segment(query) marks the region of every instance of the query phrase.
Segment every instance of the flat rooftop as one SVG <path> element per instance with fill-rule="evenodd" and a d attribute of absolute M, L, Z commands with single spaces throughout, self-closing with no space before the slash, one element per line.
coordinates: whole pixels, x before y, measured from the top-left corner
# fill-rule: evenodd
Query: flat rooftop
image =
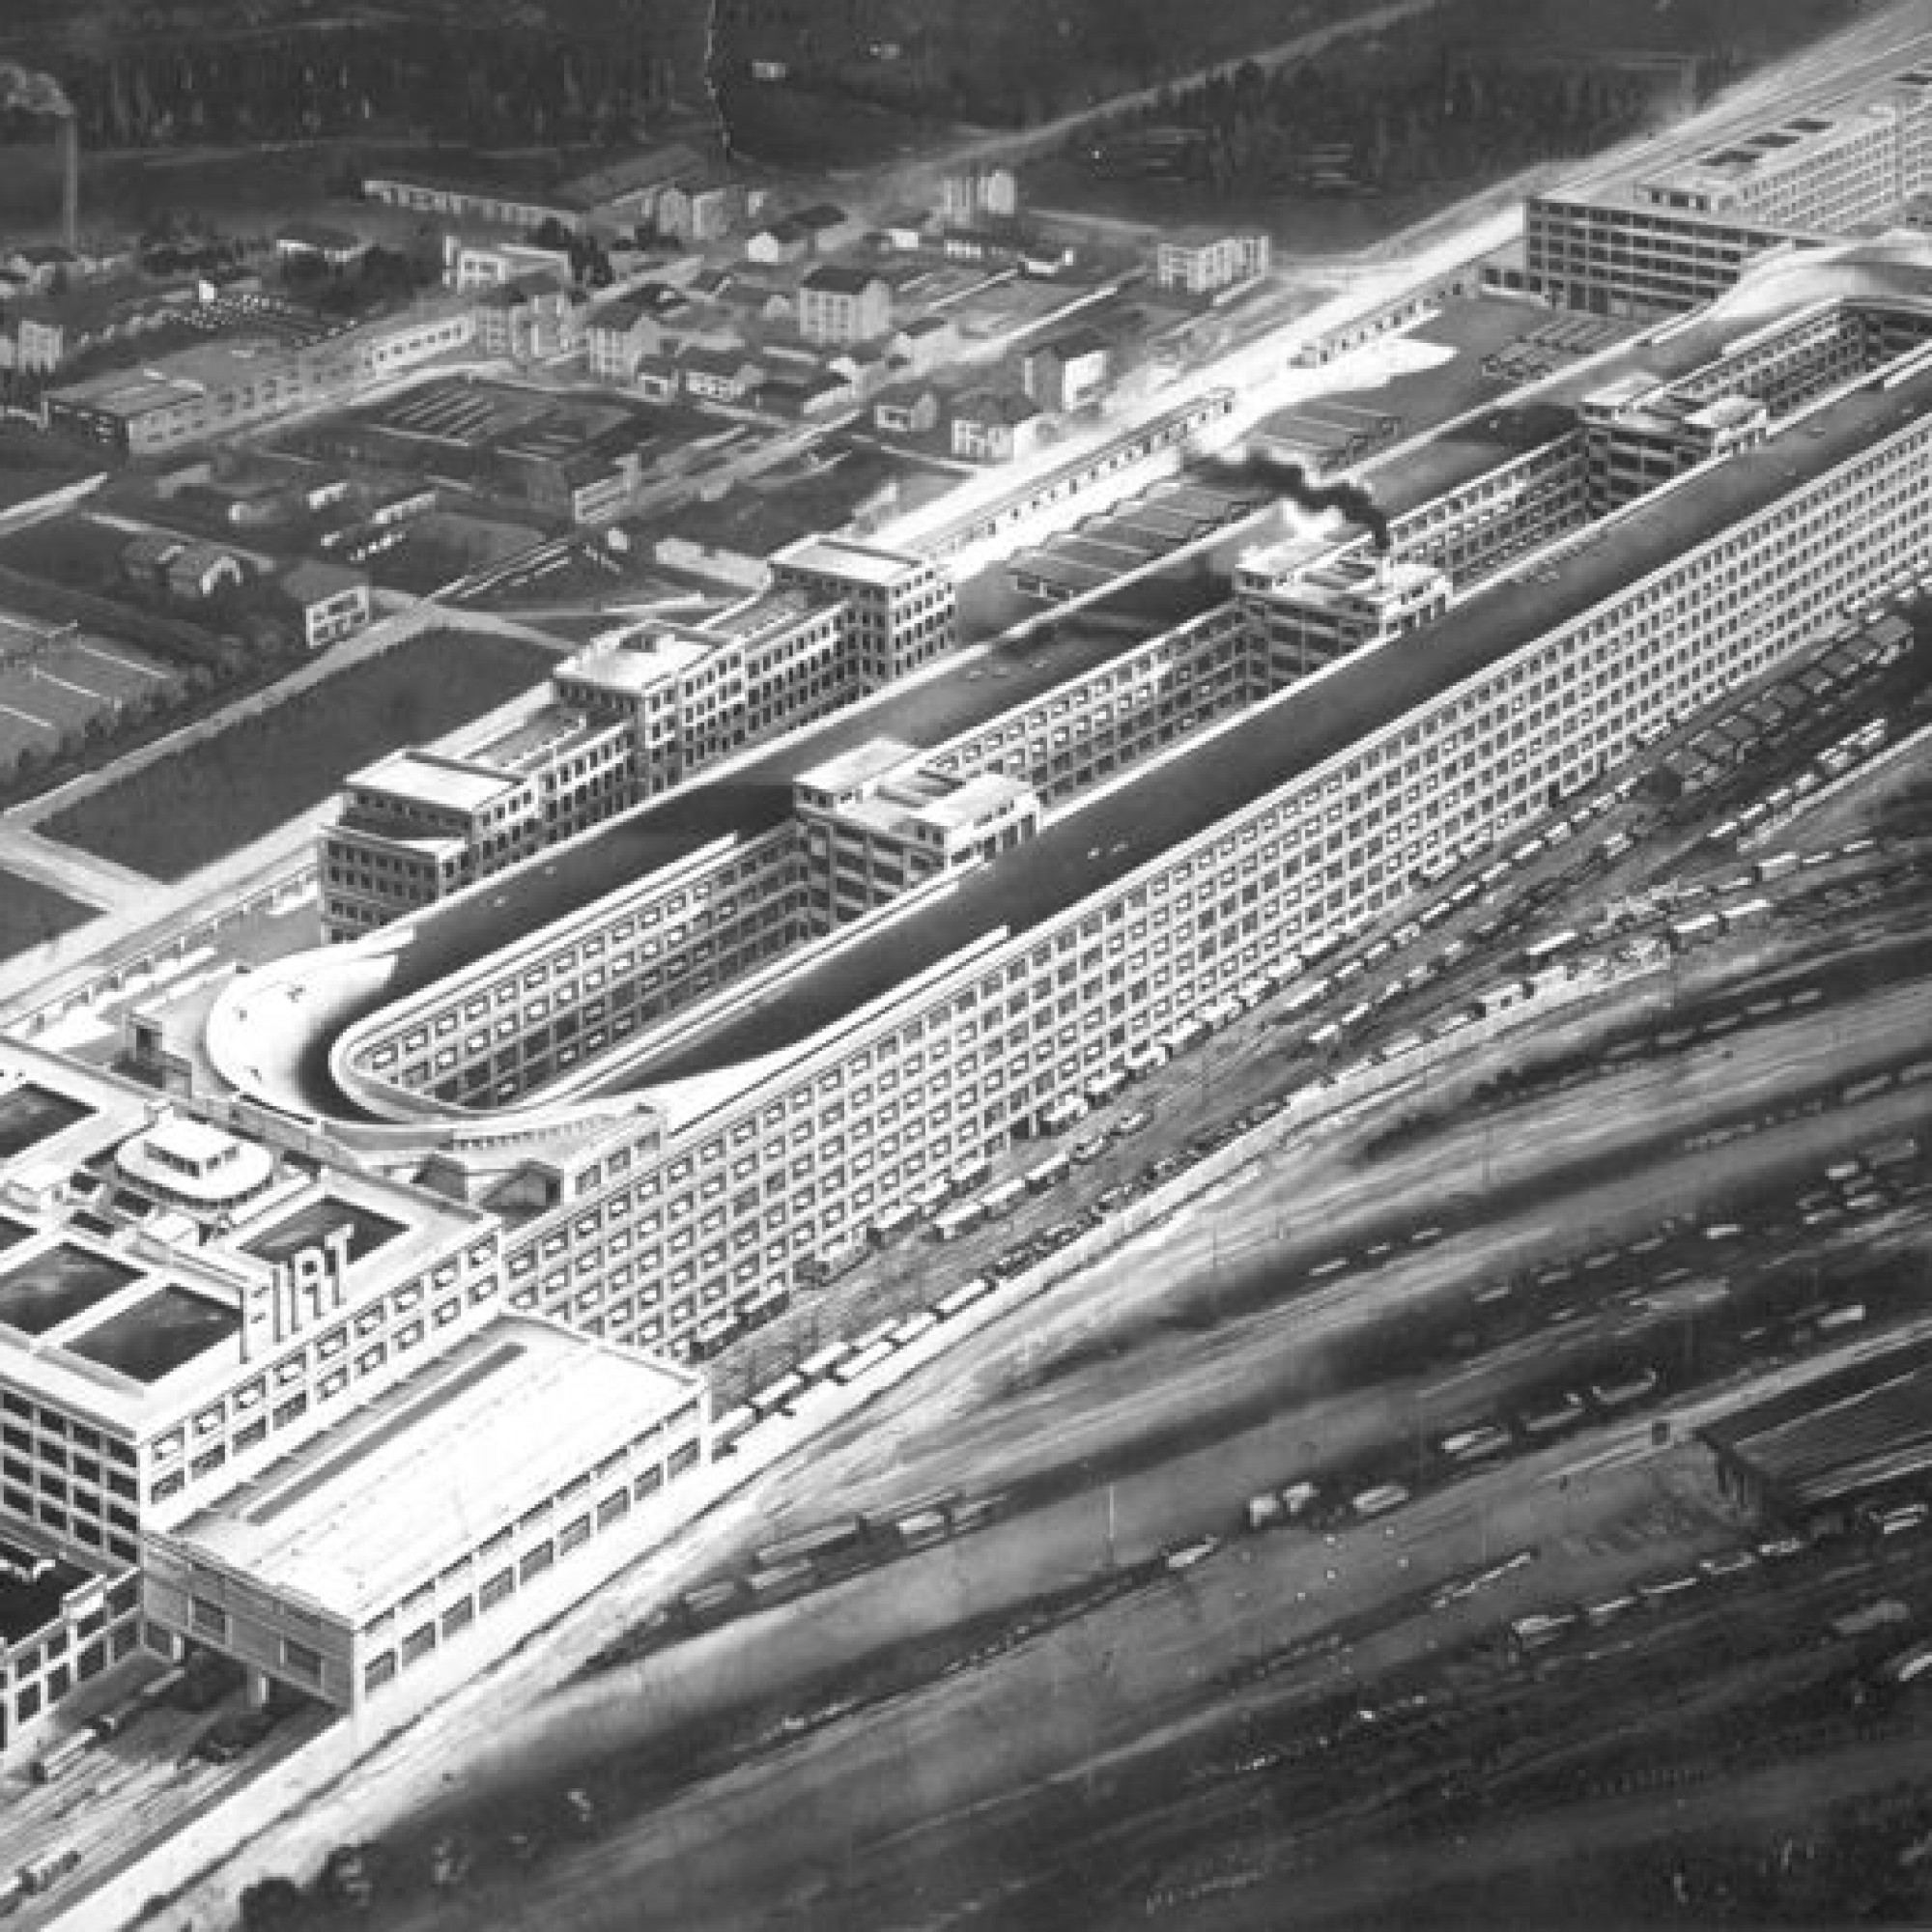
<path fill-rule="evenodd" d="M 1022 641 L 1003 640 L 965 654 L 721 775 L 693 783 L 384 933 L 393 963 L 385 985 L 339 1013 L 335 1034 L 730 834 L 755 837 L 791 818 L 794 780 L 875 737 L 931 749 L 1087 675 L 1209 605 L 1139 615 L 1146 599 L 1121 595 L 1106 621 L 1066 615 Z M 1835 411 L 1825 436 L 1775 437 L 1765 450 L 1730 460 L 1724 472 L 1625 514 L 1612 540 L 1570 556 L 1551 584 L 1504 578 L 1446 618 L 1300 694 L 1290 713 L 1271 707 L 1241 731 L 1223 731 L 1183 765 L 1190 782 L 1159 786 L 1163 806 L 1200 798 L 1204 810 L 1180 815 L 1200 828 L 1257 790 L 1270 788 L 1607 594 L 1632 571 L 1652 567 L 1792 486 L 1795 475 L 1843 461 L 1878 425 L 1902 421 L 1925 407 L 1925 378 L 1918 375 L 1888 396 L 1867 391 Z M 1399 516 L 1568 431 L 1573 404 L 1633 365 L 1649 381 L 1673 381 L 1718 358 L 1743 335 L 1834 297 L 1888 303 L 1926 301 L 1926 248 L 1862 244 L 1763 265 L 1710 312 L 1625 344 L 1610 366 L 1592 358 L 1530 397 L 1506 402 L 1369 465 L 1365 473 L 1385 515 Z M 1055 830 L 1002 861 L 990 897 L 1006 903 L 1007 923 L 1030 923 L 1024 900 L 1009 897 L 1016 864 L 1043 876 L 1064 863 L 1066 875 L 1045 886 L 1048 897 L 1104 883 L 1086 852 L 1125 842 L 1138 866 L 1157 848 L 1135 833 L 1162 816 L 1140 787 L 1126 789 L 1127 839 L 1069 837 L 1079 862 L 1062 858 Z M 319 1114 L 353 1112 L 327 1074 L 330 1036 L 311 1040 L 300 1073 L 307 1109 Z M 978 888 L 969 884 L 947 901 L 953 929 L 965 929 Z M 902 935 L 907 973 L 933 961 Z M 668 1060 L 650 1078 L 685 1070 Z M 878 958 L 869 942 L 851 957 Z"/>
<path fill-rule="evenodd" d="M 353 775 L 349 782 L 355 786 L 416 801 L 436 808 L 468 812 L 486 806 L 519 785 L 518 776 L 415 751 L 400 751 Z"/>
<path fill-rule="evenodd" d="M 254 338 L 201 344 L 172 352 L 140 370 L 110 372 L 49 391 L 50 397 L 125 414 L 134 414 L 188 397 L 253 381 L 266 371 L 279 373 L 296 367 L 295 357 L 286 346 L 270 338 Z"/>
<path fill-rule="evenodd" d="M 165 1283 L 63 1345 L 71 1353 L 145 1384 L 157 1383 L 182 1367 L 237 1336 L 242 1326 L 237 1308 L 174 1283 Z"/>
<path fill-rule="evenodd" d="M 1699 1433 L 1719 1455 L 1750 1471 L 1791 1507 L 1820 1508 L 1932 1471 L 1932 1350 L 1922 1345 L 1861 1362 L 1711 1424 Z"/>
<path fill-rule="evenodd" d="M 30 1081 L 0 1091 L 0 1161 L 10 1160 L 88 1117 L 90 1110 L 83 1102 Z"/>
<path fill-rule="evenodd" d="M 832 536 L 818 535 L 805 537 L 778 554 L 773 561 L 883 588 L 897 582 L 911 571 L 922 566 L 924 560 L 912 554 Z"/>
<path fill-rule="evenodd" d="M 803 1046 L 818 1033 L 991 933 L 1027 931 L 1297 778 L 1560 626 L 1932 410 L 1932 369 L 1920 368 L 1889 390 L 1863 388 L 1812 418 L 1809 430 L 1786 434 L 1639 501 L 1548 568 L 1494 581 L 1441 617 L 1374 650 L 1339 661 L 1321 679 L 1271 700 L 1145 775 L 1049 825 L 1038 837 L 967 875 L 955 890 L 922 911 L 813 960 L 751 1002 L 725 1006 L 713 1025 L 653 1057 L 644 1054 L 614 1070 L 611 1084 L 626 1090 L 713 1073 L 760 1056 Z"/>
<path fill-rule="evenodd" d="M 352 1111 L 327 1072 L 332 1037 L 378 1007 L 403 1000 L 727 836 L 757 837 L 793 819 L 793 786 L 798 777 L 878 736 L 897 738 L 916 750 L 936 747 L 1133 650 L 1163 627 L 1151 622 L 1137 630 L 1088 625 L 1075 618 L 1062 622 L 1051 641 L 1000 644 L 953 659 L 935 673 L 889 690 L 725 773 L 686 785 L 382 933 L 394 968 L 380 993 L 337 1017 L 333 1034 L 311 1040 L 298 1075 L 312 1112 L 328 1116 Z"/>
<path fill-rule="evenodd" d="M 635 696 L 712 655 L 714 646 L 655 627 L 627 637 L 613 645 L 599 645 L 575 656 L 559 668 L 560 672 L 595 688 Z"/>
<path fill-rule="evenodd" d="M 64 1598 L 89 1581 L 91 1574 L 64 1560 L 53 1559 L 47 1573 L 36 1580 L 0 1577 L 0 1657 L 12 1646 L 25 1643 L 59 1618 Z M 11 1555 L 33 1558 L 43 1553 L 16 1543 L 11 1535 L 0 1534 L 0 1549 Z"/>
<path fill-rule="evenodd" d="M 86 1246 L 63 1241 L 30 1254 L 0 1272 L 0 1323 L 35 1337 L 48 1333 L 139 1280 L 140 1270 Z"/>
<path fill-rule="evenodd" d="M 276 1463 L 171 1532 L 174 1544 L 353 1624 L 391 1607 L 410 1589 L 693 1400 L 697 1381 L 646 1357 L 534 1319 L 501 1318 L 383 1394 L 346 1422 Z"/>

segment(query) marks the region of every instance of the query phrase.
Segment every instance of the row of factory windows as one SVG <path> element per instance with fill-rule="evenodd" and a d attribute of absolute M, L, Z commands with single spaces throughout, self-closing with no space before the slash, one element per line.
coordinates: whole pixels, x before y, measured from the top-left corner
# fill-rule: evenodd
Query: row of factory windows
<path fill-rule="evenodd" d="M 1451 700 L 1318 790 L 1318 800 L 1348 786 L 1363 799 L 1399 799 L 1406 817 L 1358 810 L 1326 833 L 1339 888 L 1312 907 L 1304 897 L 1289 897 L 1273 881 L 1293 878 L 1285 851 L 1268 875 L 1269 894 L 1256 908 L 1272 929 L 1304 930 L 1310 922 L 1355 918 L 1403 891 L 1412 854 L 1393 865 L 1368 857 L 1371 821 L 1391 838 L 1430 840 L 1536 809 L 1550 782 L 1574 783 L 1595 766 L 1768 660 L 1776 647 L 1770 640 L 1733 637 L 1726 642 L 1651 632 L 1614 664 L 1601 647 L 1605 632 L 1588 628 L 1487 680 L 1481 692 Z M 1219 982 L 1192 983 L 1214 959 L 1212 950 L 1191 955 L 1171 946 L 1162 971 L 1132 971 L 1136 990 L 1153 980 L 1206 997 Z M 840 1170 L 820 1160 L 791 1197 L 793 1214 L 813 1208 Z M 933 1117 L 947 1089 L 943 1056 L 937 1056 L 921 1088 Z M 578 1255 L 579 1273 L 604 1275 L 617 1255 L 602 1250 Z M 953 1097 L 963 1109 L 977 1106 L 982 1095 L 963 1064 L 964 1080 Z M 715 1297 L 724 1247 L 716 1243 L 699 1256 L 714 1276 L 706 1288 Z M 676 1286 L 677 1248 L 652 1256 Z M 1619 703 L 1602 684 L 1620 669 L 1628 694 Z M 1501 702 L 1487 733 L 1476 730 L 1477 714 Z M 1171 916 L 1187 911 L 1191 900 L 1178 895 L 1164 910 Z M 1030 961 L 1037 971 L 1054 957 L 1048 949 L 1037 949 Z M 1234 839 L 1225 837 L 1218 854 L 1223 865 L 1235 851 Z M 829 1124 L 822 1116 L 810 1124 L 815 1141 Z M 1432 735 L 1453 755 L 1431 754 Z M 713 1215 L 711 1233 L 724 1228 L 722 1209 Z M 1161 885 L 1178 890 L 1179 867 Z M 579 1215 L 577 1227 L 585 1234 L 595 1224 Z M 722 1144 L 710 1143 L 705 1152 L 722 1158 Z M 1318 808 L 1303 837 L 1323 820 Z M 1161 912 L 1157 890 L 1149 908 Z"/>
<path fill-rule="evenodd" d="M 43 1634 L 0 1657 L 0 1753 L 29 1727 L 44 1718 L 75 1687 L 100 1675 L 142 1644 L 138 1580 L 126 1575 L 108 1586 L 103 1602 L 61 1620 Z"/>
<path fill-rule="evenodd" d="M 1783 625 L 1739 636 L 1722 624 L 1726 607 L 1706 597 L 1678 602 L 1687 586 L 1719 578 L 1731 585 L 1748 567 L 1750 552 L 1776 545 L 1781 567 L 1790 566 L 1793 527 L 1838 516 L 1847 499 L 1881 508 L 1870 479 L 1884 471 L 1893 507 L 1910 493 L 1902 478 L 1908 454 L 1893 448 L 1790 504 L 1586 621 L 1437 704 L 1431 713 L 1354 757 L 1343 773 L 1304 787 L 1293 803 L 1271 802 L 1199 854 L 1180 857 L 1154 879 L 1127 889 L 1108 916 L 1137 902 L 1185 912 L 1193 868 L 1224 865 L 1264 829 L 1288 860 L 1287 816 L 1311 850 L 1319 832 L 1333 849 L 1331 892 L 1320 901 L 1281 892 L 1267 902 L 1268 923 L 1286 938 L 1311 919 L 1332 920 L 1398 892 L 1410 861 L 1369 863 L 1348 849 L 1373 834 L 1380 844 L 1428 837 L 1433 821 L 1461 829 L 1504 811 L 1532 810 L 1549 781 L 1574 775 L 1770 659 L 1815 606 L 1830 599 L 1851 574 L 1889 560 L 1903 543 L 1894 530 L 1861 524 L 1861 542 L 1782 607 Z M 904 1053 L 907 1073 L 921 1063 L 909 1051 L 931 1024 L 947 1030 L 1000 995 L 994 989 L 1046 970 L 1077 972 L 1066 952 L 1101 927 L 1099 911 L 1082 914 L 1079 935 L 1064 930 L 929 1018 L 906 1023 L 877 1048 L 880 1061 Z M 1400 781 L 1406 818 L 1343 810 L 1345 792 L 1391 798 Z M 937 1102 L 946 1049 L 936 1037 L 922 1092 Z M 818 1210 L 811 1179 L 799 1177 L 790 1215 Z M 961 1106 L 978 1106 L 982 1096 L 968 1071 L 953 1097 Z M 599 1249 L 576 1257 L 597 1274 L 616 1259 Z M 817 1084 L 821 1099 L 839 1086 L 844 1069 L 828 1069 Z M 723 1160 L 723 1136 L 701 1149 L 701 1164 Z M 814 1110 L 810 1089 L 789 1095 L 791 1110 Z M 1211 953 L 1176 959 L 1171 970 L 1201 969 Z M 750 1116 L 730 1130 L 734 1143 L 759 1131 Z M 544 1248 L 567 1246 L 566 1231 L 554 1222 Z M 867 1049 L 846 1064 L 855 1075 L 873 1061 Z M 785 1117 L 784 1103 L 765 1107 L 763 1120 Z M 518 1258 L 525 1268 L 534 1265 L 532 1248 Z M 1552 719 L 1565 724 L 1551 745 Z M 1433 791 L 1439 810 L 1423 810 Z"/>

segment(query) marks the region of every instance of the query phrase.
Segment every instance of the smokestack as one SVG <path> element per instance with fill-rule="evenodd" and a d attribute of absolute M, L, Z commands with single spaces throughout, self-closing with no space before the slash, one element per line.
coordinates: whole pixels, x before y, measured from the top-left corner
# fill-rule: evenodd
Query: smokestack
<path fill-rule="evenodd" d="M 1311 485 L 1301 465 L 1291 463 L 1279 466 L 1286 492 L 1301 508 L 1317 514 L 1335 509 L 1370 534 L 1379 556 L 1386 557 L 1392 546 L 1387 520 L 1372 494 L 1362 486 L 1345 481 L 1323 486 Z"/>
<path fill-rule="evenodd" d="M 0 112 L 19 112 L 55 118 L 57 125 L 57 155 L 62 176 L 62 240 L 69 248 L 74 247 L 77 234 L 78 195 L 77 124 L 74 106 L 53 75 L 0 59 Z"/>
<path fill-rule="evenodd" d="M 76 250 L 78 245 L 79 184 L 79 146 L 76 118 L 70 112 L 57 120 L 57 153 L 61 176 L 61 240 L 68 249 Z"/>

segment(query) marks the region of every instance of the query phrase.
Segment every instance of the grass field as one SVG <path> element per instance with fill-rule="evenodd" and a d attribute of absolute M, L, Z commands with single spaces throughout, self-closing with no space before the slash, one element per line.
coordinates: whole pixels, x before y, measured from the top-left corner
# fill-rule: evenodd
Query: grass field
<path fill-rule="evenodd" d="M 0 422 L 0 510 L 71 484 L 105 466 L 91 465 L 53 445 L 49 440 L 14 421 Z M 0 172 L 4 172 L 5 155 L 0 152 Z"/>
<path fill-rule="evenodd" d="M 506 701 L 544 678 L 554 660 L 539 647 L 491 635 L 443 630 L 411 640 L 367 663 L 350 668 L 95 794 L 45 821 L 40 829 L 51 837 L 161 878 L 174 880 L 229 854 L 326 800 L 349 773 L 399 747 L 433 739 Z"/>
<path fill-rule="evenodd" d="M 78 630 L 27 621 L 0 612 L 0 771 L 10 770 L 23 750 L 51 755 L 69 736 L 98 717 L 112 719 L 126 703 L 168 697 L 179 686 L 180 671 L 131 645 Z"/>
<path fill-rule="evenodd" d="M 95 908 L 70 899 L 34 880 L 0 870 L 0 957 L 11 957 L 75 926 L 96 916 Z"/>

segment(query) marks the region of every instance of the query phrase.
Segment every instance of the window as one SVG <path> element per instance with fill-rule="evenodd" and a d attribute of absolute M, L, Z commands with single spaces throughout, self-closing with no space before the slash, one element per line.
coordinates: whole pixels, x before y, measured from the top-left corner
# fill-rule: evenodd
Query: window
<path fill-rule="evenodd" d="M 293 1672 L 312 1682 L 319 1681 L 322 1673 L 322 1656 L 315 1648 L 285 1636 L 281 1646 L 282 1662 Z"/>

